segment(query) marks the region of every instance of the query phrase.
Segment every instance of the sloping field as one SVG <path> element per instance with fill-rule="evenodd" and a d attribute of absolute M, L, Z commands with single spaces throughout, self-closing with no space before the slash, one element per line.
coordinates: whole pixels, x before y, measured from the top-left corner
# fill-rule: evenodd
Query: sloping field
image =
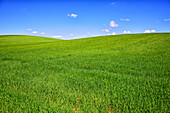
<path fill-rule="evenodd" d="M 29 36 L 0 36 L 0 112 L 36 112 L 34 113 L 43 112 L 77 112 L 81 113 L 98 112 L 104 113 L 109 112 L 117 113 L 118 112 L 152 112 L 159 113 L 164 112 L 169 112 L 170 63 L 170 58 L 169 54 L 170 50 L 170 33 L 157 33 L 155 34 L 133 34 L 125 35 L 105 36 L 72 40 L 61 40 L 41 37 Z"/>

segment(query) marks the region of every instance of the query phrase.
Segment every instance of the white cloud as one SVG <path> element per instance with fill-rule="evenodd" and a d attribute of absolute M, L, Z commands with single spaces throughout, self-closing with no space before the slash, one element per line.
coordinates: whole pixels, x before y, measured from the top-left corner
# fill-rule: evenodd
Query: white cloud
<path fill-rule="evenodd" d="M 114 5 L 116 3 L 112 2 L 111 5 Z"/>
<path fill-rule="evenodd" d="M 54 38 L 62 38 L 62 36 L 51 36 Z"/>
<path fill-rule="evenodd" d="M 68 14 L 66 15 L 74 18 L 75 18 L 79 15 L 75 14 Z"/>
<path fill-rule="evenodd" d="M 31 32 L 34 33 L 34 34 L 39 32 L 36 31 Z"/>
<path fill-rule="evenodd" d="M 112 35 L 116 35 L 115 31 L 114 33 L 113 31 Z"/>
<path fill-rule="evenodd" d="M 28 31 L 32 31 L 32 29 L 27 29 Z"/>
<path fill-rule="evenodd" d="M 124 19 L 120 18 L 121 21 L 130 21 L 130 19 Z"/>
<path fill-rule="evenodd" d="M 127 30 L 123 31 L 123 33 L 128 34 L 126 33 L 131 33 L 131 31 L 125 31 Z"/>
<path fill-rule="evenodd" d="M 74 14 L 71 14 L 71 17 L 75 18 L 79 15 Z"/>
<path fill-rule="evenodd" d="M 151 32 L 156 32 L 156 30 L 151 30 Z"/>
<path fill-rule="evenodd" d="M 70 36 L 73 36 L 75 34 L 70 34 Z"/>
<path fill-rule="evenodd" d="M 89 38 L 90 34 L 91 36 L 90 32 L 87 32 Z"/>
<path fill-rule="evenodd" d="M 46 33 L 42 32 L 41 32 L 42 35 Z"/>
<path fill-rule="evenodd" d="M 111 35 L 109 33 L 106 35 Z"/>
<path fill-rule="evenodd" d="M 106 32 L 110 32 L 110 30 L 108 29 L 103 30 Z"/>
<path fill-rule="evenodd" d="M 101 31 L 105 31 L 103 28 Z"/>
<path fill-rule="evenodd" d="M 150 33 L 150 30 L 145 30 L 144 33 Z"/>
<path fill-rule="evenodd" d="M 111 27 L 118 27 L 119 25 L 114 22 L 116 21 L 111 21 L 110 24 Z"/>
<path fill-rule="evenodd" d="M 156 30 L 145 30 L 144 33 L 151 33 L 156 32 Z"/>
<path fill-rule="evenodd" d="M 170 21 L 170 19 L 164 19 L 164 21 Z"/>

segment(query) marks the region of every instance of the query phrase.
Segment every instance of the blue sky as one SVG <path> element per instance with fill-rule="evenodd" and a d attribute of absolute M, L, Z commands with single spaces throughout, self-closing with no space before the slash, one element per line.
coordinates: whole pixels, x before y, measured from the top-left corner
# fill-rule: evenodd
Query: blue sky
<path fill-rule="evenodd" d="M 90 37 L 104 35 L 126 34 L 131 33 L 141 33 L 166 32 L 170 32 L 170 0 L 0 0 L 0 35 L 27 35 L 44 36 L 56 38 L 67 39 Z"/>

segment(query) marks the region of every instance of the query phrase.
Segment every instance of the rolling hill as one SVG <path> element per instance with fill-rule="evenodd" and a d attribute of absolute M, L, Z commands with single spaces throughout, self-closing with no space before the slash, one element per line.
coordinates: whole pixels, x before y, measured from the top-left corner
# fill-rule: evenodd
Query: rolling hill
<path fill-rule="evenodd" d="M 170 33 L 148 33 L 144 34 L 132 34 L 120 35 L 104 36 L 71 40 L 62 40 L 35 36 L 11 35 L 0 36 L 0 112 L 104 112 L 102 113 L 111 112 L 115 113 L 118 112 L 169 112 L 169 102 L 170 64 L 170 59 L 169 55 L 170 49 Z"/>

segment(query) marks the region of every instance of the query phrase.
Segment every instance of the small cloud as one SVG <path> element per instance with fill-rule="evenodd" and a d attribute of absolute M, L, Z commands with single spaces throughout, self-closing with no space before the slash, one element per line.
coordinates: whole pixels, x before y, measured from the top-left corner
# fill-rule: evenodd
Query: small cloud
<path fill-rule="evenodd" d="M 108 29 L 103 29 L 100 31 L 110 32 L 110 30 Z"/>
<path fill-rule="evenodd" d="M 164 21 L 170 21 L 170 19 L 164 19 Z"/>
<path fill-rule="evenodd" d="M 106 32 L 110 32 L 110 30 L 108 29 L 103 30 Z"/>
<path fill-rule="evenodd" d="M 111 35 L 109 33 L 106 35 Z"/>
<path fill-rule="evenodd" d="M 73 36 L 75 34 L 70 34 L 70 36 Z"/>
<path fill-rule="evenodd" d="M 130 19 L 124 19 L 120 18 L 121 21 L 130 21 Z"/>
<path fill-rule="evenodd" d="M 77 18 L 75 17 L 79 16 L 75 14 L 71 14 L 71 17 Z"/>
<path fill-rule="evenodd" d="M 151 30 L 151 32 L 156 32 L 156 30 Z"/>
<path fill-rule="evenodd" d="M 152 33 L 156 32 L 156 30 L 145 30 L 144 33 Z"/>
<path fill-rule="evenodd" d="M 62 36 L 51 36 L 54 38 L 62 38 Z"/>
<path fill-rule="evenodd" d="M 42 32 L 40 33 L 43 35 L 46 33 Z"/>
<path fill-rule="evenodd" d="M 113 31 L 112 35 L 116 35 L 115 31 L 114 33 Z"/>
<path fill-rule="evenodd" d="M 32 29 L 27 29 L 28 31 L 32 31 Z"/>
<path fill-rule="evenodd" d="M 114 22 L 116 21 L 111 21 L 110 24 L 111 27 L 118 27 L 119 25 Z"/>
<path fill-rule="evenodd" d="M 150 33 L 150 30 L 145 30 L 144 33 Z"/>
<path fill-rule="evenodd" d="M 39 32 L 36 31 L 31 32 L 35 34 Z"/>
<path fill-rule="evenodd" d="M 88 36 L 89 38 L 90 36 L 90 32 L 87 32 Z"/>
<path fill-rule="evenodd" d="M 116 3 L 112 2 L 111 5 L 114 5 Z"/>
<path fill-rule="evenodd" d="M 79 15 L 75 14 L 68 14 L 66 15 L 74 18 L 75 18 Z"/>
<path fill-rule="evenodd" d="M 125 31 L 127 30 L 123 31 L 124 34 L 131 33 L 131 31 Z"/>

